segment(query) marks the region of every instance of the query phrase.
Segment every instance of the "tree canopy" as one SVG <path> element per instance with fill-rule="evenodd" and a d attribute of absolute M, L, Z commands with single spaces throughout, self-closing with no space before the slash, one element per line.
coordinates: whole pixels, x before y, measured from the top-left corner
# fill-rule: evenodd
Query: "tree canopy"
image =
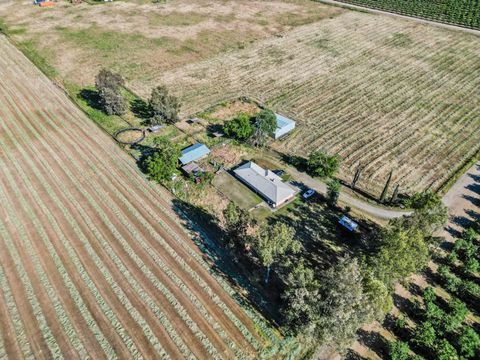
<path fill-rule="evenodd" d="M 232 120 L 227 122 L 224 126 L 223 129 L 226 135 L 233 138 L 240 140 L 245 140 L 249 138 L 253 135 L 254 131 L 254 127 L 251 122 L 251 120 L 249 116 L 245 114 L 241 114 Z"/>
<path fill-rule="evenodd" d="M 181 105 L 176 96 L 170 95 L 168 90 L 166 86 L 158 86 L 152 90 L 151 96 L 149 101 L 149 105 L 152 115 L 150 122 L 156 124 L 164 122 L 173 123 L 177 122 L 179 120 L 178 113 L 181 107 Z"/>
<path fill-rule="evenodd" d="M 156 147 L 152 154 L 144 159 L 143 166 L 150 179 L 161 183 L 162 182 L 170 180 L 172 176 L 176 171 L 178 160 L 181 154 L 180 148 L 175 144 L 171 142 L 168 138 L 160 137 L 155 139 L 154 143 Z"/>
<path fill-rule="evenodd" d="M 341 162 L 341 157 L 338 155 L 329 155 L 323 151 L 316 151 L 311 153 L 307 161 L 307 169 L 309 173 L 315 176 L 324 177 L 333 177 L 338 170 Z"/>
<path fill-rule="evenodd" d="M 265 109 L 259 112 L 255 119 L 255 127 L 254 132 L 251 138 L 252 140 L 252 145 L 260 147 L 265 146 L 267 139 L 273 135 L 277 127 L 276 118 L 275 114 L 270 110 Z"/>
<path fill-rule="evenodd" d="M 120 89 L 124 85 L 124 81 L 121 75 L 110 71 L 106 69 L 101 69 L 95 79 L 95 83 L 100 100 L 100 104 L 103 110 L 109 115 L 121 115 L 125 113 L 127 109 L 127 105 L 124 98 L 121 94 Z"/>
<path fill-rule="evenodd" d="M 301 248 L 301 243 L 297 240 L 294 239 L 295 232 L 293 228 L 281 222 L 278 222 L 273 225 L 268 225 L 264 224 L 260 229 L 255 242 L 255 249 L 262 263 L 267 269 L 266 283 L 268 281 L 268 277 L 272 264 L 278 261 L 280 257 L 284 255 L 289 251 L 293 253 L 298 253 Z"/>
<path fill-rule="evenodd" d="M 389 286 L 393 286 L 397 282 L 424 268 L 427 264 L 429 259 L 429 251 L 428 246 L 425 242 L 422 233 L 416 229 L 406 229 L 395 224 L 386 227 L 382 232 L 378 250 L 373 259 L 374 264 L 375 276 Z"/>

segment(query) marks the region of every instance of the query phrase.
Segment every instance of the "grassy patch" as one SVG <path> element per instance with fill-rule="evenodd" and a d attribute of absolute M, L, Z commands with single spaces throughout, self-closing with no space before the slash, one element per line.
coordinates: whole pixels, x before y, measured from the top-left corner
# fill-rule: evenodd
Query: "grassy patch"
<path fill-rule="evenodd" d="M 28 40 L 30 41 L 24 41 L 16 44 L 16 45 L 32 63 L 33 63 L 46 75 L 50 78 L 57 78 L 59 74 L 57 71 L 46 59 L 37 49 L 37 45 L 35 41 Z"/>
<path fill-rule="evenodd" d="M 391 37 L 390 41 L 389 42 L 390 44 L 396 47 L 407 47 L 412 44 L 412 40 L 409 35 L 402 33 L 394 33 Z"/>
<path fill-rule="evenodd" d="M 174 12 L 176 11 L 160 16 L 158 14 L 154 14 L 150 16 L 148 20 L 150 25 L 157 26 L 189 26 L 198 24 L 208 19 L 208 17 L 203 14 L 192 12 L 184 13 L 186 12 Z"/>
<path fill-rule="evenodd" d="M 96 93 L 95 89 L 93 87 L 87 88 L 83 88 L 71 83 L 65 83 L 65 87 L 72 100 L 96 123 L 102 128 L 110 134 L 112 134 L 121 129 L 129 126 L 129 124 L 119 116 L 112 115 L 108 115 L 96 107 L 96 102 L 94 97 Z"/>
<path fill-rule="evenodd" d="M 261 198 L 235 178 L 227 172 L 222 172 L 217 174 L 212 183 L 219 191 L 232 201 L 239 206 L 244 209 L 250 209 L 259 204 L 262 200 Z"/>

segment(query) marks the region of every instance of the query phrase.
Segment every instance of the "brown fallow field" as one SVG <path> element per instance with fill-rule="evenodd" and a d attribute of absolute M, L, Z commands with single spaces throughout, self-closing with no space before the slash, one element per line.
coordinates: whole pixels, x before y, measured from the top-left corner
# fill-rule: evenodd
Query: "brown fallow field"
<path fill-rule="evenodd" d="M 240 297 L 225 281 L 213 273 L 192 239 L 194 234 L 186 232 L 182 222 L 172 209 L 171 198 L 165 190 L 148 182 L 142 177 L 131 158 L 71 103 L 69 99 L 2 36 L 0 37 L 0 166 L 2 173 L 0 180 L 0 348 L 0 357 L 21 358 L 145 358 L 200 359 L 255 358 L 268 346 L 282 341 L 251 308 L 239 305 L 233 297 Z"/>

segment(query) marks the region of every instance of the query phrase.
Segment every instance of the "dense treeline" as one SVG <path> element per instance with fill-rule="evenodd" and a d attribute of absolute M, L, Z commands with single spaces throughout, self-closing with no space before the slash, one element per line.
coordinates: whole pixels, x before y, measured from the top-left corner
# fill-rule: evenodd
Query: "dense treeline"
<path fill-rule="evenodd" d="M 305 342 L 313 344 L 324 343 L 332 344 L 340 351 L 345 350 L 354 338 L 358 329 L 363 325 L 376 319 L 381 320 L 392 307 L 392 296 L 394 285 L 426 267 L 430 257 L 430 250 L 436 246 L 433 233 L 443 226 L 447 219 L 447 212 L 438 195 L 428 192 L 413 196 L 411 205 L 415 210 L 411 216 L 391 221 L 386 227 L 369 239 L 370 251 L 362 256 L 339 254 L 334 262 L 325 268 L 320 268 L 312 264 L 304 248 L 304 239 L 298 239 L 293 228 L 277 219 L 268 223 L 258 223 L 248 211 L 239 208 L 231 202 L 223 214 L 223 227 L 227 233 L 225 244 L 234 258 L 246 268 L 264 272 L 263 286 L 270 292 L 279 292 L 272 297 L 279 296 L 282 322 L 286 332 L 302 336 Z M 277 286 L 266 286 L 273 277 Z"/>
<path fill-rule="evenodd" d="M 441 291 L 428 286 L 421 294 L 412 301 L 412 309 L 408 314 L 402 314 L 396 319 L 393 330 L 399 340 L 389 343 L 388 350 L 389 358 L 393 360 L 428 359 L 436 360 L 471 359 L 478 359 L 480 355 L 480 342 L 479 325 L 476 317 L 471 314 L 478 314 L 478 306 L 480 299 L 480 287 L 478 283 L 480 238 L 477 224 L 465 230 L 460 238 L 456 240 L 450 253 L 442 259 L 443 264 L 438 267 L 438 284 L 449 293 L 448 297 Z M 407 321 L 406 315 L 413 321 Z"/>
<path fill-rule="evenodd" d="M 341 2 L 349 3 L 361 6 L 369 7 L 402 14 L 410 16 L 420 17 L 430 19 L 441 22 L 450 23 L 473 28 L 480 28 L 480 0 L 435 0 L 437 1 L 426 0 L 338 0 Z"/>

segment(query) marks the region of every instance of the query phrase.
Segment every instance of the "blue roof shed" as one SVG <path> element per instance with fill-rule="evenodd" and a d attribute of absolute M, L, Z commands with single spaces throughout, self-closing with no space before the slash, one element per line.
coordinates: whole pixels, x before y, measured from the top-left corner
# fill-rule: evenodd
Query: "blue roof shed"
<path fill-rule="evenodd" d="M 209 148 L 205 145 L 201 143 L 197 143 L 183 150 L 182 151 L 182 155 L 179 159 L 182 164 L 184 165 L 197 160 L 209 154 L 210 152 Z"/>
<path fill-rule="evenodd" d="M 279 114 L 275 114 L 276 116 L 277 127 L 274 133 L 274 138 L 277 139 L 281 137 L 291 131 L 295 128 L 295 121 L 288 118 Z"/>

